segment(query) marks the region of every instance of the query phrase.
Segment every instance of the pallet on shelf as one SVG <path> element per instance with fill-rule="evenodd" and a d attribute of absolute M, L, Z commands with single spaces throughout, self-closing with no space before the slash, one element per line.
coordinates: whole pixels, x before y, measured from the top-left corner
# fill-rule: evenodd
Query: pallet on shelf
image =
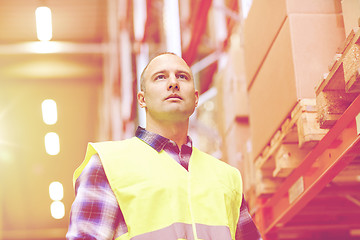
<path fill-rule="evenodd" d="M 359 56 L 360 52 L 360 33 L 359 28 L 354 28 L 351 32 L 347 37 L 342 47 L 339 48 L 339 52 L 335 55 L 333 63 L 329 67 L 329 73 L 325 74 L 324 78 L 319 82 L 315 89 L 317 95 L 320 91 L 327 91 L 346 90 L 346 92 L 360 92 L 360 88 L 359 83 L 360 81 L 358 71 L 360 67 L 360 60 Z"/>
<path fill-rule="evenodd" d="M 282 124 L 278 131 L 274 134 L 269 143 L 255 160 L 256 176 L 257 183 L 256 186 L 256 196 L 260 197 L 269 195 L 275 192 L 277 188 L 283 180 L 283 178 L 289 176 L 293 170 L 299 165 L 306 155 L 329 130 L 320 128 L 316 118 L 316 103 L 315 99 L 301 99 L 293 109 L 286 120 Z"/>
<path fill-rule="evenodd" d="M 302 162 L 278 188 L 274 194 L 269 198 L 259 199 L 259 210 L 254 214 L 260 218 L 255 218 L 260 230 L 265 238 L 271 238 L 280 226 L 286 226 L 295 217 L 302 217 L 301 214 L 308 204 L 318 196 L 328 185 L 335 190 L 332 195 L 338 194 L 342 196 L 356 204 L 360 201 L 351 193 L 359 192 L 355 190 L 359 188 L 358 183 L 360 143 L 360 96 L 358 96 L 314 149 L 310 151 Z M 349 194 L 344 194 L 338 190 L 342 189 L 346 186 Z M 356 217 L 351 217 L 353 223 L 356 223 Z"/>
<path fill-rule="evenodd" d="M 255 164 L 257 168 L 266 168 L 267 166 L 266 162 L 275 152 L 282 143 L 300 143 L 299 147 L 302 148 L 313 147 L 313 141 L 319 141 L 327 132 L 327 130 L 319 130 L 319 128 L 314 121 L 307 121 L 310 117 L 308 116 L 313 116 L 316 112 L 316 99 L 301 99 L 291 112 L 289 116 L 283 123 L 278 131 L 274 134 L 269 143 L 263 150 L 259 156 L 255 160 Z M 318 139 L 306 138 L 309 134 L 320 135 L 315 137 Z M 301 134 L 299 136 L 299 130 Z M 312 143 L 308 144 L 308 141 Z M 311 118 L 312 120 L 315 118 Z"/>
<path fill-rule="evenodd" d="M 339 90 L 337 91 L 323 91 L 318 94 L 316 98 L 317 106 L 318 109 L 317 118 L 322 129 L 328 129 L 332 127 L 336 123 L 337 119 L 341 116 L 348 107 L 351 104 L 358 94 L 356 93 L 347 93 L 344 91 Z"/>
<path fill-rule="evenodd" d="M 326 129 L 331 128 L 343 113 L 358 95 L 360 92 L 360 78 L 359 74 L 360 64 L 360 29 L 355 27 L 347 37 L 344 44 L 335 55 L 333 60 L 329 67 L 329 73 L 324 74 L 324 77 L 315 88 L 318 113 L 317 119 L 318 118 L 321 128 Z"/>
<path fill-rule="evenodd" d="M 290 175 L 293 170 L 294 169 L 299 166 L 299 165 L 305 157 L 308 152 L 306 149 L 300 149 L 297 144 L 281 144 L 281 145 L 276 153 L 274 158 L 275 160 L 275 169 L 273 172 L 273 177 L 286 177 Z"/>
<path fill-rule="evenodd" d="M 327 129 L 321 129 L 318 121 L 317 120 L 317 113 L 311 112 L 304 112 L 299 117 L 297 123 L 298 135 L 299 143 L 298 145 L 300 149 L 310 149 L 314 147 L 325 135 L 328 131 Z"/>
<path fill-rule="evenodd" d="M 278 178 L 273 178 L 272 175 L 272 170 L 270 169 L 265 170 L 263 169 L 256 169 L 255 177 L 256 176 L 255 193 L 256 197 L 267 197 L 273 194 L 277 189 L 280 185 L 282 181 L 282 179 Z"/>

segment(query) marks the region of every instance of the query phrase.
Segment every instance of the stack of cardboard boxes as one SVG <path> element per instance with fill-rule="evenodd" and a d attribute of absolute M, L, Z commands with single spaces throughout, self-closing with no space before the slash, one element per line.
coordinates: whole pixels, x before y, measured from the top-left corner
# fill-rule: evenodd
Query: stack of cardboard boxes
<path fill-rule="evenodd" d="M 344 26 L 341 11 L 341 2 L 337 0 L 300 1 L 294 0 L 269 1 L 265 0 L 254 0 L 244 27 L 244 46 L 247 86 L 249 98 L 249 111 L 252 148 L 254 160 L 259 156 L 272 137 L 290 113 L 299 100 L 306 98 L 316 98 L 314 89 L 318 81 L 327 70 L 330 61 L 345 38 Z"/>
<path fill-rule="evenodd" d="M 304 150 L 304 146 L 309 144 L 313 147 L 313 142 L 301 142 L 299 137 L 293 145 L 291 139 L 296 139 L 300 133 L 306 141 L 307 132 L 301 132 L 297 125 L 304 123 L 304 127 L 310 127 L 318 124 L 313 111 L 314 106 L 302 106 L 304 114 L 298 115 L 299 121 L 292 116 L 296 109 L 305 100 L 315 102 L 316 96 L 315 87 L 328 71 L 338 50 L 344 43 L 346 37 L 344 23 L 350 29 L 358 24 L 353 18 L 344 19 L 342 7 L 350 8 L 354 3 L 344 3 L 358 0 L 281 0 L 277 1 L 253 0 L 252 6 L 244 23 L 233 31 L 229 47 L 227 51 L 227 60 L 225 66 L 218 71 L 215 77 L 215 86 L 218 92 L 217 101 L 217 120 L 222 142 L 222 159 L 241 170 L 243 177 L 245 194 L 249 197 L 255 186 L 260 188 L 260 193 L 255 193 L 257 197 L 263 193 L 268 194 L 274 192 L 279 185 L 291 172 L 295 165 L 299 164 L 310 148 Z M 282 142 L 278 144 L 276 150 L 272 149 L 272 162 L 259 164 L 257 160 L 263 156 L 279 135 L 288 124 L 290 128 L 290 136 L 295 129 L 296 138 L 282 135 L 282 139 L 290 140 L 291 144 L 287 145 Z M 320 137 L 326 133 L 315 126 L 309 134 L 317 133 Z M 294 126 L 286 123 L 295 121 Z M 273 159 L 278 159 L 279 164 Z M 247 201 L 253 202 L 254 198 Z"/>
<path fill-rule="evenodd" d="M 276 1 L 254 0 L 244 26 L 244 51 L 247 91 L 249 102 L 249 121 L 252 151 L 250 156 L 256 167 L 255 185 L 257 186 L 257 196 L 274 192 L 282 179 L 273 179 L 276 170 L 283 171 L 276 166 L 273 155 L 271 163 L 265 163 L 266 169 L 259 169 L 258 165 L 265 165 L 256 163 L 268 149 L 279 132 L 291 117 L 291 113 L 302 99 L 316 99 L 315 86 L 327 71 L 330 63 L 345 38 L 344 25 L 340 0 L 319 0 L 315 1 L 309 0 L 300 1 L 296 0 L 282 0 Z M 299 164 L 302 159 L 295 159 L 294 163 Z M 275 155 L 278 149 L 273 150 Z"/>
<path fill-rule="evenodd" d="M 360 4 L 360 0 L 279 0 L 275 1 L 261 0 L 253 0 L 252 6 L 244 23 L 233 33 L 227 53 L 228 58 L 225 66 L 218 71 L 214 79 L 217 92 L 217 121 L 222 141 L 222 159 L 240 169 L 243 178 L 245 195 L 252 213 L 266 200 L 261 196 L 268 196 L 276 191 L 278 187 L 293 171 L 323 136 L 327 133 L 328 129 L 320 129 L 316 99 L 316 88 L 334 63 L 336 57 L 345 43 L 346 33 L 359 25 L 360 8 L 350 9 Z"/>
<path fill-rule="evenodd" d="M 350 34 L 353 29 L 360 26 L 360 0 L 342 0 L 341 2 L 343 15 L 345 31 L 347 37 Z"/>

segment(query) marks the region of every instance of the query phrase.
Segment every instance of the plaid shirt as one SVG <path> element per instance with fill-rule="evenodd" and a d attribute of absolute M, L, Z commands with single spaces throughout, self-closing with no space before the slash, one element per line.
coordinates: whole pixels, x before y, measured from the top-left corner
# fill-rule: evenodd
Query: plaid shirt
<path fill-rule="evenodd" d="M 127 232 L 127 227 L 120 208 L 113 192 L 110 186 L 98 155 L 93 155 L 89 162 L 77 180 L 76 179 L 75 190 L 76 196 L 71 209 L 69 227 L 66 238 L 70 240 L 89 239 L 115 239 L 123 234 Z M 163 149 L 180 164 L 186 168 L 192 152 L 192 140 L 188 137 L 188 142 L 179 149 L 174 142 L 157 134 L 149 132 L 144 129 L 139 127 L 135 135 L 159 152 Z M 243 197 L 236 234 L 236 240 L 244 239 L 249 240 L 257 240 L 261 239 L 260 235 L 248 211 L 245 201 Z"/>

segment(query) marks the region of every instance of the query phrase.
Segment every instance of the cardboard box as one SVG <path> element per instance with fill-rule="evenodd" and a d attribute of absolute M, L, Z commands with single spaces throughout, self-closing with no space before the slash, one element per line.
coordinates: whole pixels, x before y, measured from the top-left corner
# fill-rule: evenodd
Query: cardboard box
<path fill-rule="evenodd" d="M 337 48 L 341 45 L 345 37 L 341 14 L 290 14 L 282 27 L 249 92 L 250 116 L 250 125 L 254 157 L 256 158 L 267 144 L 271 137 L 290 113 L 292 109 L 301 98 L 316 98 L 314 87 L 324 72 L 327 72 L 329 63 L 336 52 Z"/>
<path fill-rule="evenodd" d="M 247 141 L 250 137 L 249 131 L 250 132 L 248 123 L 241 123 L 233 122 L 229 130 L 223 135 L 222 150 L 223 160 L 224 160 L 231 165 L 241 170 L 244 175 L 242 168 L 243 168 L 242 163 L 245 154 L 248 154 L 242 151 L 245 150 L 241 147 L 245 145 Z"/>
<path fill-rule="evenodd" d="M 275 1 L 261 0 L 253 0 L 253 4 L 245 21 L 244 28 L 244 37 L 246 76 L 247 86 L 250 87 L 254 80 L 254 77 L 265 59 L 267 54 L 286 19 L 289 14 L 299 13 L 308 14 L 318 14 L 341 13 L 341 5 L 340 0 L 304 0 L 300 1 L 296 0 L 279 0 Z"/>
<path fill-rule="evenodd" d="M 217 100 L 218 122 L 220 129 L 224 133 L 228 131 L 233 123 L 238 119 L 242 119 L 246 122 L 248 122 L 248 117 L 249 113 L 248 106 L 248 95 L 246 87 L 245 78 L 243 72 L 239 71 L 239 69 L 244 69 L 243 64 L 242 53 L 240 46 L 237 48 L 231 47 L 228 53 L 229 58 L 226 65 L 223 69 L 219 70 L 214 77 L 214 85 L 217 90 Z"/>
<path fill-rule="evenodd" d="M 360 0 L 343 0 L 341 1 L 343 16 L 344 24 L 346 36 L 348 36 L 352 29 L 360 26 Z"/>

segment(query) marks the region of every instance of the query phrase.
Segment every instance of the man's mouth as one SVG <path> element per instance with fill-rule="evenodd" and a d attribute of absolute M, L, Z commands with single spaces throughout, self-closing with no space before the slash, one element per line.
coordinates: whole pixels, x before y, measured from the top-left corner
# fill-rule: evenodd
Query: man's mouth
<path fill-rule="evenodd" d="M 169 96 L 166 98 L 166 100 L 171 99 L 178 99 L 182 100 L 182 99 L 179 95 L 175 94 L 173 94 Z"/>

